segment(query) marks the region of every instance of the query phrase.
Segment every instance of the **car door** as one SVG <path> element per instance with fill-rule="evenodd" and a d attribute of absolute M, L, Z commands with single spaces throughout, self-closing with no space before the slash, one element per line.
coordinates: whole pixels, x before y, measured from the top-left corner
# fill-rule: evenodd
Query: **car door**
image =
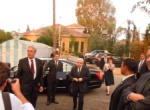
<path fill-rule="evenodd" d="M 69 78 L 69 74 L 71 70 L 74 65 L 68 61 L 67 60 L 65 61 L 61 60 L 61 61 L 63 64 L 63 72 L 67 73 L 66 74 L 66 79 L 65 79 L 61 81 L 59 81 L 58 86 L 59 89 L 60 87 L 63 88 L 68 88 L 68 86 L 69 86 L 71 82 Z"/>

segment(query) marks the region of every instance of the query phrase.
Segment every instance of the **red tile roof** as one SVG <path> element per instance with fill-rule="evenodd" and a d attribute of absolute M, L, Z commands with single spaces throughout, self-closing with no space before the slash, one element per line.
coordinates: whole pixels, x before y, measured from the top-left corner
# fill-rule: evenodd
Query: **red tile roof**
<path fill-rule="evenodd" d="M 84 30 L 85 27 L 75 23 L 70 25 L 69 25 L 66 27 L 73 28 L 83 28 Z"/>
<path fill-rule="evenodd" d="M 73 24 L 68 26 L 64 26 L 60 24 L 56 24 L 56 29 L 59 29 L 60 25 L 61 27 L 61 36 L 67 36 L 68 34 L 68 36 L 72 35 L 76 37 L 89 37 L 89 35 L 87 34 L 85 34 L 81 32 L 77 31 L 73 29 L 70 29 L 69 26 L 76 26 L 76 27 L 80 26 L 81 28 L 81 26 L 77 24 Z M 32 34 L 37 35 L 41 35 L 43 31 L 43 28 L 52 28 L 52 26 L 48 26 L 46 27 L 45 27 L 31 31 L 29 31 L 22 33 L 24 36 L 29 35 L 34 35 Z"/>
<path fill-rule="evenodd" d="M 40 36 L 43 31 L 43 29 L 37 29 L 36 30 L 28 31 L 21 34 L 26 36 L 29 35 L 39 35 Z"/>

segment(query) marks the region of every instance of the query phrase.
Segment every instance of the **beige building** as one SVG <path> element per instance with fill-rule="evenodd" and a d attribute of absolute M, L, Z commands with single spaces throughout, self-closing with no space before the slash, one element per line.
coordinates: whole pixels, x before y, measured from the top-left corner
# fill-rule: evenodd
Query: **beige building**
<path fill-rule="evenodd" d="M 58 25 L 57 23 L 56 28 L 60 33 L 59 33 L 59 37 L 57 39 L 59 40 L 60 37 L 60 50 L 61 54 L 66 54 L 70 52 L 80 53 L 84 51 L 82 50 L 87 50 L 88 46 L 88 40 L 89 36 L 90 35 L 83 33 L 84 29 L 84 27 L 77 24 L 72 24 L 67 26 L 63 26 L 59 24 Z M 28 31 L 24 33 L 22 33 L 22 36 L 29 40 L 34 41 L 35 41 L 42 35 L 43 29 L 36 29 L 38 30 Z M 51 26 L 47 28 L 52 28 L 52 26 Z M 72 43 L 72 47 L 71 45 Z"/>

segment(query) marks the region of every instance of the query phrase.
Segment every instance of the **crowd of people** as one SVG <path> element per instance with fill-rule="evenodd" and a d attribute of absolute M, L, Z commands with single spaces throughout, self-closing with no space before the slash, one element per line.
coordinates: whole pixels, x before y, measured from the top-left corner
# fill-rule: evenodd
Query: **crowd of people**
<path fill-rule="evenodd" d="M 14 78 L 14 82 L 7 79 L 10 77 L 10 70 L 9 66 L 2 62 L 0 62 L 0 104 L 1 110 L 35 110 L 36 106 L 36 102 L 38 97 L 38 93 L 43 91 L 43 74 L 48 70 L 47 79 L 47 98 L 46 103 L 47 107 L 50 103 L 59 104 L 55 97 L 56 92 L 56 88 L 59 81 L 64 80 L 63 78 L 56 78 L 57 72 L 63 72 L 63 63 L 59 60 L 60 54 L 55 51 L 55 49 L 51 55 L 52 59 L 43 66 L 43 62 L 40 59 L 36 58 L 35 59 L 36 49 L 34 46 L 29 46 L 27 49 L 27 57 L 19 60 L 18 65 L 18 69 L 16 78 Z M 150 74 L 150 48 L 149 46 L 146 57 L 142 52 L 140 55 L 140 59 L 141 60 L 137 61 L 131 58 L 127 58 L 122 61 L 121 68 L 121 74 L 124 76 L 119 84 L 112 93 L 109 106 L 109 110 L 150 110 Z M 76 62 L 76 66 L 72 67 L 72 68 L 69 74 L 69 77 L 71 81 L 71 87 L 73 95 L 73 105 L 72 110 L 83 110 L 84 102 L 84 95 L 87 90 L 87 83 L 91 78 L 90 74 L 89 69 L 86 65 L 86 59 L 85 55 L 86 51 L 84 51 L 82 55 L 78 58 Z M 113 58 L 107 56 L 107 53 L 104 53 L 104 55 L 100 62 L 99 67 L 102 72 L 106 87 L 106 95 L 109 96 L 110 94 L 110 86 L 114 84 L 114 77 L 113 72 L 115 65 L 113 62 Z M 3 92 L 7 84 L 10 83 L 13 93 Z"/>

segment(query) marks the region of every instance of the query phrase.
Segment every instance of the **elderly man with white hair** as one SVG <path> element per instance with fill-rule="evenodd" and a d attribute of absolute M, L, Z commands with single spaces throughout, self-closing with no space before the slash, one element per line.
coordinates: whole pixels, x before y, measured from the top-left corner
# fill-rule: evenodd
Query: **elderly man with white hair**
<path fill-rule="evenodd" d="M 72 67 L 72 69 L 69 75 L 71 80 L 72 80 L 71 86 L 73 91 L 73 101 L 74 105 L 73 106 L 73 110 L 77 110 L 77 95 L 79 94 L 78 110 L 83 110 L 84 98 L 84 94 L 87 90 L 87 83 L 90 79 L 91 78 L 89 70 L 85 65 L 84 67 L 84 60 L 82 58 L 78 58 L 76 64 L 76 66 Z"/>

